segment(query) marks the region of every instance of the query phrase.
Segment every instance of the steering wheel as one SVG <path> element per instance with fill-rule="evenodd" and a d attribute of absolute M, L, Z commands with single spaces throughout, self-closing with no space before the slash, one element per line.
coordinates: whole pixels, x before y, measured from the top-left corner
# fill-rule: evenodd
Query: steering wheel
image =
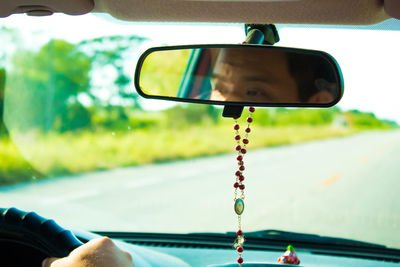
<path fill-rule="evenodd" d="M 83 243 L 76 238 L 72 232 L 61 227 L 53 220 L 47 219 L 40 216 L 34 212 L 25 212 L 15 208 L 0 208 L 0 258 L 3 263 L 5 259 L 9 264 L 6 266 L 41 266 L 42 260 L 46 257 L 65 257 L 73 250 L 83 244 Z"/>

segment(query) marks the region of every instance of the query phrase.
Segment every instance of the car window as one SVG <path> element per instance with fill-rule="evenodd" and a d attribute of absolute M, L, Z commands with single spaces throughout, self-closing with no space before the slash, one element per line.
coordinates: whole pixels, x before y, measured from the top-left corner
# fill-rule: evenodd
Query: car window
<path fill-rule="evenodd" d="M 235 230 L 235 216 L 233 212 L 233 188 L 235 167 L 233 120 L 221 117 L 222 107 L 147 100 L 140 98 L 132 85 L 137 60 L 141 53 L 152 46 L 198 43 L 241 43 L 245 38 L 242 24 L 164 24 L 123 22 L 104 15 L 92 14 L 78 17 L 56 15 L 45 18 L 34 18 L 21 15 L 10 16 L 0 22 L 0 113 L 0 201 L 4 205 L 37 212 L 60 222 L 66 227 L 93 230 L 182 233 L 195 232 L 226 232 Z M 336 107 L 325 109 L 256 108 L 246 159 L 246 200 L 243 227 L 248 231 L 274 229 L 355 239 L 400 248 L 400 207 L 397 195 L 398 189 L 400 141 L 399 77 L 398 72 L 400 37 L 398 30 L 389 27 L 383 30 L 366 27 L 303 26 L 278 25 L 281 40 L 278 45 L 326 51 L 336 58 L 342 69 L 345 86 L 344 97 Z"/>

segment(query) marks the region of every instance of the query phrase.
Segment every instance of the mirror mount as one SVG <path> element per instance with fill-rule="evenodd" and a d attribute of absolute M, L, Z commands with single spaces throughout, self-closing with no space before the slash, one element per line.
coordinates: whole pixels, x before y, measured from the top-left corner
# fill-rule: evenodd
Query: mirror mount
<path fill-rule="evenodd" d="M 245 24 L 245 32 L 248 39 L 248 37 L 250 32 L 254 30 L 260 30 L 263 35 L 261 42 L 248 42 L 251 44 L 273 45 L 279 42 L 280 40 L 279 34 L 277 29 L 275 25 L 273 24 Z"/>
<path fill-rule="evenodd" d="M 245 41 L 244 40 L 243 44 L 253 44 L 262 45 L 264 41 L 264 35 L 262 31 L 258 29 L 254 28 L 256 29 L 252 29 L 247 33 Z"/>
<path fill-rule="evenodd" d="M 280 40 L 278 32 L 274 24 L 265 24 L 267 25 L 259 24 L 245 24 L 246 40 L 242 43 L 247 44 L 272 45 L 276 44 Z M 241 116 L 244 106 L 229 105 L 225 105 L 223 111 L 222 116 L 230 118 L 238 118 Z"/>
<path fill-rule="evenodd" d="M 223 117 L 232 118 L 240 118 L 243 110 L 244 108 L 244 106 L 232 105 L 225 105 L 223 111 L 222 115 Z"/>

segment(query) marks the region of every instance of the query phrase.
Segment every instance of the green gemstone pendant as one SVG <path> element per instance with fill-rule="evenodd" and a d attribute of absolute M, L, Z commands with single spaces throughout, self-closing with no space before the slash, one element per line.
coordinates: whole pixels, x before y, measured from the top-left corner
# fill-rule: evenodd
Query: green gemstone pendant
<path fill-rule="evenodd" d="M 241 215 L 243 213 L 244 209 L 244 201 L 242 199 L 238 198 L 235 202 L 234 207 L 234 209 L 237 215 Z"/>

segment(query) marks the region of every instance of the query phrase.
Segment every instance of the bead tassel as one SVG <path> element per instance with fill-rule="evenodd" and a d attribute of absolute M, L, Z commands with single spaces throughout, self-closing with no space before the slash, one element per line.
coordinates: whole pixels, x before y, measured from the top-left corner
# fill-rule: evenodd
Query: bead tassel
<path fill-rule="evenodd" d="M 239 256 L 237 260 L 239 267 L 242 267 L 243 259 L 242 257 L 244 241 L 244 237 L 241 225 L 241 212 L 239 213 L 236 211 L 241 209 L 236 209 L 237 201 L 239 198 L 239 203 L 241 203 L 242 207 L 241 211 L 243 211 L 244 205 L 244 192 L 245 186 L 243 183 L 244 179 L 243 172 L 245 168 L 243 159 L 245 154 L 247 153 L 246 146 L 249 142 L 248 138 L 248 134 L 251 132 L 250 125 L 253 121 L 252 115 L 255 110 L 255 107 L 249 107 L 249 115 L 246 120 L 248 124 L 245 130 L 245 135 L 243 139 L 241 137 L 239 133 L 240 126 L 237 122 L 238 118 L 234 118 L 235 122 L 234 126 L 235 134 L 234 138 L 237 143 L 235 149 L 238 153 L 236 159 L 238 162 L 238 170 L 235 172 L 236 180 L 234 184 L 235 192 L 235 199 L 234 197 L 235 205 L 235 210 L 238 216 L 238 231 L 236 232 L 237 236 L 235 241 L 234 246 Z M 240 190 L 240 197 L 238 197 L 238 190 Z"/>

